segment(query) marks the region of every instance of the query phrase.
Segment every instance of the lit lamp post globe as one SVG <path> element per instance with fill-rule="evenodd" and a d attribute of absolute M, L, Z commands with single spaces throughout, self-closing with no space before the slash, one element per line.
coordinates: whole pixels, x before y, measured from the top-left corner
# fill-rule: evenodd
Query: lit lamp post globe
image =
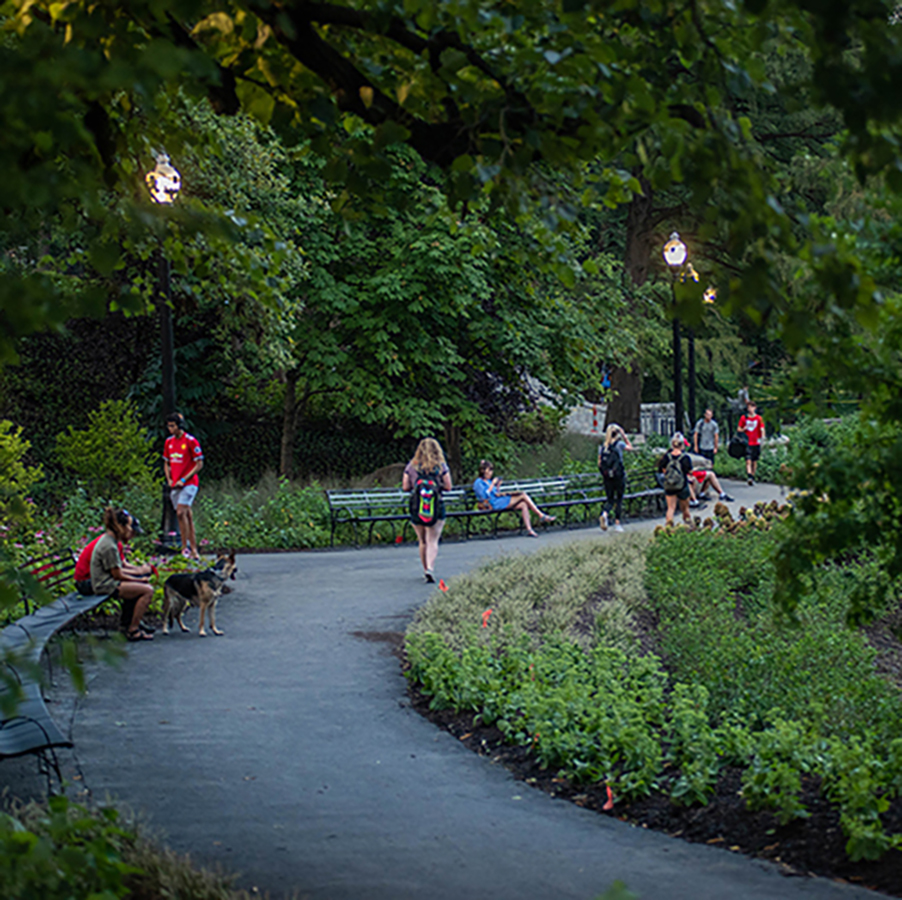
<path fill-rule="evenodd" d="M 663 251 L 664 258 L 667 265 L 673 268 L 682 266 L 686 261 L 688 253 L 686 245 L 680 239 L 678 232 L 674 232 L 670 235 L 670 239 L 665 245 Z"/>
<path fill-rule="evenodd" d="M 153 200 L 161 204 L 172 204 L 178 195 L 181 185 L 180 173 L 170 164 L 169 156 L 161 152 L 157 157 L 156 167 L 146 175 L 146 184 Z"/>
<path fill-rule="evenodd" d="M 161 333 L 162 392 L 162 410 L 164 418 L 176 409 L 175 382 L 174 339 L 171 309 L 171 289 L 169 263 L 161 247 L 159 255 L 158 284 L 158 306 L 160 311 Z M 162 206 L 171 206 L 177 197 L 181 187 L 180 173 L 171 165 L 167 154 L 159 153 L 156 158 L 156 166 L 146 176 L 146 184 L 153 200 Z M 160 542 L 163 548 L 173 549 L 180 544 L 177 520 L 169 498 L 169 488 L 163 483 L 163 505 Z"/>

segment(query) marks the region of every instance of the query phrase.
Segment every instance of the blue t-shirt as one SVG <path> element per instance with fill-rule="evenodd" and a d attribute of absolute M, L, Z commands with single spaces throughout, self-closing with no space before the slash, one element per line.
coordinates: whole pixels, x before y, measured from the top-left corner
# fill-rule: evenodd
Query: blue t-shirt
<path fill-rule="evenodd" d="M 493 510 L 502 510 L 507 508 L 511 500 L 510 496 L 498 496 L 495 492 L 495 488 L 489 480 L 482 478 L 478 478 L 474 481 L 473 488 L 478 500 L 489 502 Z"/>

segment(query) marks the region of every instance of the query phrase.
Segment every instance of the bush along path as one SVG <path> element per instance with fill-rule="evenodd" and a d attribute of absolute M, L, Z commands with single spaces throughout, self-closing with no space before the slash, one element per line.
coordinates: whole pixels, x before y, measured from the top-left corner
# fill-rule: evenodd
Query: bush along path
<path fill-rule="evenodd" d="M 503 762 L 527 782 L 586 807 L 692 840 L 774 860 L 792 871 L 838 877 L 902 896 L 902 723 L 898 686 L 878 673 L 878 654 L 864 633 L 844 625 L 850 598 L 860 580 L 874 577 L 876 562 L 861 559 L 841 572 L 826 572 L 798 612 L 798 624 L 781 621 L 770 612 L 773 573 L 767 557 L 786 511 L 772 504 L 743 512 L 738 522 L 720 505 L 702 530 L 660 529 L 650 544 L 640 538 L 601 546 L 586 543 L 493 563 L 430 599 L 407 631 L 405 665 L 415 706 L 475 750 Z"/>

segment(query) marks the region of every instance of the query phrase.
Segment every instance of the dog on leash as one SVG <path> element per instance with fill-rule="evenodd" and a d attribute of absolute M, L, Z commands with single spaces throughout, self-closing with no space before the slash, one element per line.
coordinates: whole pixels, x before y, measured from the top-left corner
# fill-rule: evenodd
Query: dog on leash
<path fill-rule="evenodd" d="M 190 631 L 182 621 L 182 614 L 192 604 L 200 607 L 199 636 L 205 636 L 205 616 L 208 610 L 211 632 L 218 636 L 225 633 L 216 627 L 215 618 L 216 605 L 228 579 L 236 578 L 237 568 L 234 551 L 230 554 L 220 556 L 212 567 L 198 572 L 177 574 L 170 576 L 164 585 L 162 634 L 168 634 L 170 626 L 176 621 L 183 632 Z"/>

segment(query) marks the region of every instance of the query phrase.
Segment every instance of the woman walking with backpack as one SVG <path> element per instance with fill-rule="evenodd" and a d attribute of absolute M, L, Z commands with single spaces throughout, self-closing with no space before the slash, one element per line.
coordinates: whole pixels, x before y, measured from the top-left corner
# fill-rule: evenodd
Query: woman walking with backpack
<path fill-rule="evenodd" d="M 445 520 L 444 505 L 441 496 L 442 491 L 452 489 L 450 471 L 440 444 L 433 437 L 421 440 L 412 459 L 404 470 L 401 489 L 411 492 L 411 521 L 418 540 L 419 552 L 426 583 L 434 583 L 434 569 L 439 543 Z"/>
<path fill-rule="evenodd" d="M 666 507 L 665 525 L 672 525 L 677 504 L 679 503 L 684 523 L 690 525 L 692 524 L 689 508 L 690 491 L 688 477 L 692 467 L 691 459 L 686 450 L 686 441 L 682 434 L 678 432 L 671 438 L 669 450 L 659 460 L 658 469 L 662 476 L 662 485 L 665 491 Z"/>
<path fill-rule="evenodd" d="M 616 424 L 610 424 L 606 430 L 605 439 L 599 446 L 598 465 L 603 478 L 605 491 L 605 500 L 599 523 L 602 530 L 608 529 L 610 511 L 614 510 L 614 531 L 623 532 L 621 520 L 623 499 L 625 488 L 625 470 L 623 454 L 626 449 L 633 450 L 632 446 L 622 428 Z"/>

